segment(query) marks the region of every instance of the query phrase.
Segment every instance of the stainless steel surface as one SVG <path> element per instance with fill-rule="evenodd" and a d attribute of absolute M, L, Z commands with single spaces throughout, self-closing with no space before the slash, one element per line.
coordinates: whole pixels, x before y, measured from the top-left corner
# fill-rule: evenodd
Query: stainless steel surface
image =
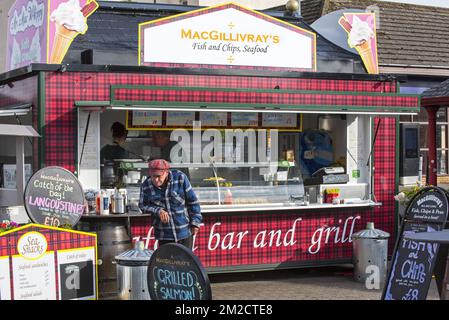
<path fill-rule="evenodd" d="M 150 297 L 148 289 L 147 272 L 149 262 L 154 251 L 144 249 L 144 241 L 136 241 L 134 249 L 126 251 L 115 257 L 117 274 L 117 278 L 118 298 L 124 300 L 150 300 Z"/>
<path fill-rule="evenodd" d="M 112 213 L 118 214 L 122 214 L 125 213 L 125 199 L 121 193 L 120 192 L 116 192 L 112 197 L 112 203 L 111 201 L 112 207 Z"/>
<path fill-rule="evenodd" d="M 364 229 L 352 235 L 352 239 L 358 238 L 367 239 L 386 239 L 390 237 L 390 233 L 377 229 L 374 228 L 374 223 L 368 221 L 366 229 Z"/>
<path fill-rule="evenodd" d="M 389 234 L 383 231 L 374 228 L 374 224 L 368 221 L 367 228 L 352 235 L 353 243 L 354 280 L 361 282 L 366 282 L 367 278 L 375 272 L 377 272 L 378 278 L 380 285 L 385 284 L 387 273 L 387 262 L 388 240 Z"/>
<path fill-rule="evenodd" d="M 118 298 L 122 300 L 151 300 L 148 289 L 147 272 L 148 266 L 136 266 L 132 267 L 128 266 L 123 266 L 118 264 L 116 265 L 117 271 L 117 282 Z"/>

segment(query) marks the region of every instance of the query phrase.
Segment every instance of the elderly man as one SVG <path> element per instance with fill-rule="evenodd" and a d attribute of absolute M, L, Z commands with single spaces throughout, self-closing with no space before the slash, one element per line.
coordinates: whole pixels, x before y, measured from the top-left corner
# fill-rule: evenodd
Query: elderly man
<path fill-rule="evenodd" d="M 149 176 L 142 184 L 140 191 L 140 197 L 139 206 L 143 213 L 151 213 L 155 233 L 155 237 L 159 242 L 159 246 L 173 241 L 182 244 L 191 249 L 193 246 L 193 235 L 197 235 L 202 219 L 199 202 L 186 175 L 178 170 L 170 169 L 169 163 L 163 159 L 157 159 L 149 162 Z"/>

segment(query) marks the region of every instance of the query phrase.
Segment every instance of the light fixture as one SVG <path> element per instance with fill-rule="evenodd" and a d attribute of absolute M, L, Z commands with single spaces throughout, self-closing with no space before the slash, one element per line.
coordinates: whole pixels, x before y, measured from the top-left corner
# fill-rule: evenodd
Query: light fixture
<path fill-rule="evenodd" d="M 28 110 L 24 109 L 20 109 L 16 110 L 0 110 L 0 116 L 11 116 L 26 115 L 28 112 Z"/>
<path fill-rule="evenodd" d="M 0 109 L 0 116 L 13 116 L 26 115 L 30 112 L 31 108 L 31 104 L 21 104 L 17 105 L 13 105 L 1 108 Z"/>
<path fill-rule="evenodd" d="M 155 111 L 179 111 L 216 112 L 258 113 L 270 113 L 277 112 L 275 113 L 301 114 L 345 114 L 385 116 L 410 115 L 417 115 L 417 112 L 372 112 L 350 111 L 340 111 L 318 110 L 286 110 L 273 108 L 267 109 L 244 109 L 222 108 L 217 108 L 211 107 L 206 109 L 202 109 L 189 107 L 166 107 L 131 105 L 118 105 L 112 106 L 107 109 L 114 110 L 132 110 Z"/>

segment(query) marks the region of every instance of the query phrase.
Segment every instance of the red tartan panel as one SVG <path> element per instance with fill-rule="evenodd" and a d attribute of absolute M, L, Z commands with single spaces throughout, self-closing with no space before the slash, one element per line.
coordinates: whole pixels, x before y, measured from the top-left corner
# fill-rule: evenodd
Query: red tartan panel
<path fill-rule="evenodd" d="M 66 249 L 88 247 L 96 247 L 96 235 L 81 234 L 67 231 L 63 229 L 55 230 L 57 229 L 48 229 L 44 226 L 40 227 L 33 225 L 23 229 L 3 236 L 0 233 L 0 256 L 17 255 L 17 247 L 18 241 L 22 235 L 29 232 L 36 231 L 42 234 L 46 237 L 48 245 L 47 251 L 65 250 Z"/>
<path fill-rule="evenodd" d="M 392 252 L 394 245 L 396 232 L 395 223 L 395 202 L 394 197 L 395 193 L 396 177 L 395 173 L 396 167 L 396 159 L 395 155 L 396 141 L 396 119 L 391 117 L 389 118 L 382 117 L 382 118 L 375 118 L 373 135 L 375 131 L 379 120 L 381 121 L 374 149 L 374 166 L 375 170 L 374 181 L 374 189 L 376 200 L 382 203 L 382 206 L 375 209 L 375 214 L 384 217 L 385 221 L 383 221 L 384 228 L 375 225 L 376 228 L 390 233 L 389 252 Z"/>
<path fill-rule="evenodd" d="M 161 104 L 165 102 L 221 103 L 226 104 L 249 104 L 272 105 L 303 105 L 308 106 L 313 105 L 329 107 L 331 109 L 335 106 L 359 106 L 400 107 L 417 107 L 418 103 L 419 97 L 369 96 L 358 95 L 356 92 L 354 95 L 348 95 L 308 93 L 283 93 L 224 91 L 183 90 L 183 88 L 169 89 L 159 89 L 119 88 L 114 89 L 114 100 L 123 101 L 138 101 L 161 102 Z"/>
<path fill-rule="evenodd" d="M 37 106 L 38 84 L 38 76 L 33 76 L 31 77 L 17 81 L 13 81 L 10 83 L 14 86 L 12 88 L 7 85 L 0 86 L 0 109 L 2 107 L 26 103 L 32 103 L 34 108 L 38 107 Z"/>
<path fill-rule="evenodd" d="M 194 251 L 204 265 L 210 268 L 217 267 L 291 263 L 299 265 L 312 264 L 328 260 L 351 260 L 353 252 L 351 234 L 365 228 L 367 221 L 374 221 L 377 228 L 387 230 L 390 220 L 386 213 L 374 214 L 372 208 L 344 209 L 337 209 L 308 211 L 300 210 L 296 212 L 286 213 L 257 214 L 249 215 L 243 212 L 235 215 L 209 216 L 204 213 L 204 224 L 195 240 Z M 134 240 L 140 239 L 145 241 L 146 246 L 153 251 L 157 247 L 149 218 L 133 218 L 131 222 L 131 232 Z"/>
<path fill-rule="evenodd" d="M 224 250 L 226 254 L 209 253 L 200 248 L 207 248 L 209 233 L 217 218 L 205 215 L 205 225 L 195 244 L 198 248 L 197 253 L 207 267 L 213 267 L 242 264 L 279 263 L 286 261 L 294 261 L 305 262 L 351 258 L 352 248 L 350 242 L 323 245 L 316 254 L 307 253 L 307 248 L 311 246 L 310 240 L 315 231 L 325 225 L 338 227 L 340 220 L 345 221 L 349 216 L 360 215 L 355 224 L 354 232 L 364 228 L 368 221 L 374 221 L 377 228 L 394 234 L 395 146 L 395 118 L 383 118 L 375 146 L 375 184 L 377 201 L 382 202 L 383 206 L 373 210 L 361 209 L 357 212 L 346 210 L 315 212 L 303 212 L 296 214 L 284 214 L 252 216 L 241 215 L 232 217 L 224 216 L 220 218 L 223 237 L 230 232 L 244 232 L 248 227 L 248 238 L 254 236 L 268 226 L 286 233 L 296 218 L 303 218 L 298 226 L 300 233 L 294 246 L 269 248 L 260 248 L 255 252 L 247 246 L 245 254 Z M 163 75 L 112 73 L 67 73 L 47 73 L 46 81 L 46 165 L 59 165 L 73 172 L 75 167 L 76 119 L 74 102 L 78 100 L 103 101 L 110 99 L 110 85 L 145 85 L 172 86 L 244 88 L 273 89 L 278 84 L 281 89 L 300 90 L 352 91 L 381 92 L 396 92 L 395 83 L 359 81 L 272 78 L 225 76 Z M 133 223 L 133 236 L 146 236 L 149 229 L 149 220 L 136 219 Z M 395 244 L 390 239 L 390 248 Z"/>
<path fill-rule="evenodd" d="M 272 89 L 278 85 L 281 89 L 298 90 L 349 91 L 372 92 L 396 92 L 396 82 L 341 80 L 300 79 L 226 76 L 180 75 L 147 74 L 127 73 L 88 73 L 68 72 L 64 73 L 54 72 L 46 74 L 46 95 L 45 106 L 46 110 L 45 131 L 46 136 L 45 161 L 46 166 L 56 165 L 61 166 L 73 172 L 75 168 L 76 122 L 76 113 L 74 105 L 74 101 L 108 101 L 110 97 L 110 85 L 155 85 L 159 86 L 247 88 Z"/>
<path fill-rule="evenodd" d="M 95 262 L 97 259 L 97 238 L 95 234 L 82 234 L 66 231 L 63 229 L 51 229 L 44 226 L 36 225 L 28 225 L 23 229 L 6 234 L 0 234 L 0 257 L 5 256 L 10 256 L 19 255 L 17 248 L 19 239 L 25 234 L 29 232 L 37 232 L 41 234 L 46 238 L 48 247 L 47 248 L 47 252 L 55 251 L 54 257 L 55 265 L 56 266 L 58 265 L 56 251 L 77 248 L 95 247 Z M 59 270 L 55 266 L 55 288 L 59 288 Z M 10 263 L 10 276 L 14 272 L 12 263 Z M 56 289 L 56 299 L 60 299 L 59 294 L 59 290 Z M 11 292 L 14 291 L 12 280 L 11 281 Z"/>

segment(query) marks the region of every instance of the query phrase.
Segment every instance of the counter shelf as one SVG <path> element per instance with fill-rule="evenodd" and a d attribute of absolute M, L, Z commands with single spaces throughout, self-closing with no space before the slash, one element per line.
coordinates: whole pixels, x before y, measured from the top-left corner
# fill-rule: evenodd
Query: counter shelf
<path fill-rule="evenodd" d="M 383 203 L 375 202 L 370 200 L 366 200 L 365 202 L 349 204 L 313 204 L 305 205 L 301 204 L 273 203 L 258 205 L 259 204 L 241 205 L 209 205 L 201 206 L 201 213 L 219 213 L 236 212 L 259 211 L 271 211 L 282 210 L 282 214 L 286 211 L 298 210 L 321 209 L 334 209 L 349 208 L 366 207 L 370 207 L 381 206 Z"/>

